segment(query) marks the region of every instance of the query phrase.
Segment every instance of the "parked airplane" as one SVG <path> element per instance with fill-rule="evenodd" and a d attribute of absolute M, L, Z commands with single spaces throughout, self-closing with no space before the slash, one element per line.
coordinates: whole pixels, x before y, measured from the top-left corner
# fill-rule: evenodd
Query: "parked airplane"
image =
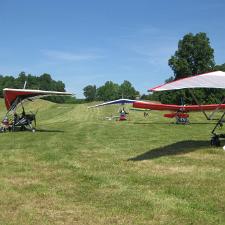
<path fill-rule="evenodd" d="M 3 92 L 6 108 L 8 110 L 2 122 L 2 126 L 0 127 L 0 131 L 5 131 L 10 130 L 14 131 L 17 127 L 21 130 L 29 129 L 35 132 L 36 122 L 36 117 L 35 113 L 26 113 L 23 104 L 26 101 L 31 101 L 38 98 L 50 96 L 70 96 L 73 94 L 66 92 L 46 91 L 40 90 L 22 89 L 18 89 L 4 88 Z M 16 110 L 19 105 L 23 106 L 22 107 L 22 111 L 21 116 L 17 114 Z M 8 117 L 11 113 L 13 118 L 11 122 Z"/>
<path fill-rule="evenodd" d="M 108 116 L 104 118 L 111 120 L 114 119 L 119 119 L 119 121 L 123 121 L 127 120 L 127 117 L 128 113 L 124 106 L 126 104 L 131 104 L 136 101 L 135 100 L 125 99 L 121 98 L 123 99 L 119 99 L 111 101 L 106 102 L 92 106 L 88 107 L 89 109 L 91 108 L 95 108 L 103 106 L 112 105 L 118 104 L 122 106 L 121 108 L 120 106 L 119 112 L 119 116 L 114 116 L 108 117 Z"/>
<path fill-rule="evenodd" d="M 188 121 L 189 116 L 188 112 L 205 111 L 212 111 L 218 109 L 225 109 L 225 104 L 219 104 L 199 105 L 184 105 L 164 104 L 158 104 L 147 102 L 142 102 L 137 101 L 133 103 L 133 107 L 143 109 L 155 110 L 164 111 L 171 111 L 173 112 L 164 114 L 164 117 L 170 118 L 174 118 L 176 119 L 176 123 L 181 124 L 185 124 L 189 123 L 189 119 Z"/>
<path fill-rule="evenodd" d="M 191 111 L 202 111 L 208 120 L 212 119 L 214 113 L 221 109 L 223 110 L 225 105 L 225 96 L 220 105 L 219 104 L 205 105 L 201 105 L 198 101 L 191 89 L 200 88 L 214 88 L 225 89 L 225 72 L 219 71 L 213 71 L 215 72 L 210 72 L 203 74 L 192 76 L 185 78 L 173 81 L 156 87 L 149 89 L 149 91 L 166 91 L 184 89 L 189 89 L 194 99 L 198 105 L 187 106 L 167 105 L 151 106 L 145 103 L 135 103 L 134 106 L 137 107 L 148 108 L 153 107 L 159 110 L 164 110 L 162 109 L 168 110 L 172 109 L 176 112 L 180 111 L 184 113 Z M 218 127 L 222 126 L 224 122 L 225 111 L 218 120 L 215 126 L 212 131 L 211 145 L 220 146 L 220 139 L 225 137 L 224 133 L 219 134 L 215 132 Z M 214 110 L 209 117 L 204 110 Z"/>

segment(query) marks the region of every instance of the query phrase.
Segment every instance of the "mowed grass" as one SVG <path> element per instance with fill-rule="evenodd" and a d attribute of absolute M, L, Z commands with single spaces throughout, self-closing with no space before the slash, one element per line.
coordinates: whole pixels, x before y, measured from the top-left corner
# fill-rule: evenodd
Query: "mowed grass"
<path fill-rule="evenodd" d="M 37 111 L 37 126 L 39 130 L 35 133 L 29 132 L 19 132 L 0 134 L 0 224 L 91 224 L 182 224 L 225 224 L 225 153 L 222 148 L 214 148 L 209 146 L 210 132 L 215 122 L 207 122 L 200 112 L 191 114 L 191 125 L 174 125 L 171 120 L 163 118 L 161 112 L 151 112 L 149 117 L 145 119 L 142 112 L 130 112 L 129 120 L 125 122 L 109 121 L 104 120 L 104 116 L 109 116 L 118 112 L 118 106 L 111 106 L 99 109 L 87 109 L 88 104 L 74 105 L 62 105 L 40 100 L 26 106 L 27 110 Z M 0 101 L 0 116 L 4 116 L 4 103 Z"/>

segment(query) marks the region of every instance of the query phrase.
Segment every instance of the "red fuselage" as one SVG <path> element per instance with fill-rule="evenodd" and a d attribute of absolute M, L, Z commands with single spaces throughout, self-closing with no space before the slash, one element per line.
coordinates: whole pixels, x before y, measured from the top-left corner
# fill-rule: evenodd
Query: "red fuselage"
<path fill-rule="evenodd" d="M 200 111 L 204 110 L 207 111 L 211 111 L 217 109 L 225 109 L 225 104 L 217 104 L 199 105 L 183 105 L 165 104 L 159 104 L 147 102 L 145 102 L 137 101 L 133 103 L 133 107 L 136 108 L 148 109 L 153 110 L 160 110 L 177 111 L 185 112 Z"/>

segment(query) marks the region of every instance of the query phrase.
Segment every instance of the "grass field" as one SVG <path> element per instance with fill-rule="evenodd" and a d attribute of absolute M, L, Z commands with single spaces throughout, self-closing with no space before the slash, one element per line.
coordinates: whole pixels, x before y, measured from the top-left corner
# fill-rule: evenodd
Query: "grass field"
<path fill-rule="evenodd" d="M 0 134 L 0 224 L 69 224 L 88 225 L 119 224 L 123 225 L 132 224 L 225 224 L 225 153 L 222 148 L 213 148 L 209 146 L 210 130 L 213 126 L 213 122 L 208 123 L 200 113 L 191 114 L 191 124 L 186 126 L 172 124 L 170 120 L 162 117 L 162 112 L 152 112 L 149 118 L 144 118 L 142 112 L 131 112 L 129 121 L 124 122 L 108 121 L 103 120 L 104 116 L 116 113 L 118 108 L 111 106 L 100 109 L 88 110 L 86 104 L 76 105 L 61 105 L 39 100 L 29 105 L 33 111 L 39 110 L 37 115 L 39 131 L 35 133 L 29 132 L 19 132 Z M 0 116 L 3 116 L 5 108 L 1 99 L 0 104 Z"/>

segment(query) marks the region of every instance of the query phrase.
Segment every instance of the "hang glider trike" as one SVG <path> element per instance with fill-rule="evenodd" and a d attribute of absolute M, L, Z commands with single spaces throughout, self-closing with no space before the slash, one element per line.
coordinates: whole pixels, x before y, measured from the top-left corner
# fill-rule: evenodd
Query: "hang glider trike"
<path fill-rule="evenodd" d="M 135 100 L 125 99 L 121 98 L 123 99 L 119 99 L 115 100 L 102 103 L 92 106 L 87 107 L 90 109 L 91 108 L 96 108 L 109 105 L 120 105 L 120 107 L 118 111 L 119 115 L 115 116 L 111 115 L 112 116 L 106 116 L 105 119 L 110 120 L 117 119 L 115 120 L 123 121 L 127 120 L 127 115 L 129 114 L 125 108 L 125 104 L 131 104 L 135 102 Z"/>
<path fill-rule="evenodd" d="M 225 113 L 224 108 L 225 110 L 225 96 L 220 104 L 202 105 L 200 103 L 194 94 L 193 89 L 198 88 L 204 88 L 225 89 L 225 72 L 219 71 L 215 71 L 207 73 L 193 76 L 170 82 L 153 88 L 149 89 L 149 91 L 166 91 L 184 89 L 188 89 L 192 95 L 193 99 L 196 101 L 197 105 L 184 106 L 172 105 L 162 105 L 164 104 L 156 105 L 151 105 L 147 103 L 143 103 L 137 102 L 133 103 L 134 107 L 151 109 L 160 110 L 171 110 L 175 111 L 175 115 L 180 112 L 184 115 L 187 115 L 187 112 L 194 111 L 202 111 L 205 116 L 207 120 L 213 120 L 214 114 L 220 110 L 224 111 L 221 116 L 217 121 L 215 126 L 211 132 L 212 136 L 211 141 L 211 145 L 220 146 L 220 139 L 225 137 L 225 133 L 216 133 L 217 128 L 222 126 L 224 122 Z M 212 111 L 209 116 L 206 112 L 207 110 Z"/>
<path fill-rule="evenodd" d="M 4 98 L 7 111 L 6 115 L 2 121 L 2 126 L 0 127 L 0 131 L 4 132 L 7 131 L 14 131 L 18 129 L 21 130 L 30 130 L 34 132 L 35 132 L 36 128 L 36 114 L 31 112 L 26 114 L 23 103 L 27 101 L 32 101 L 35 99 L 50 96 L 71 96 L 72 94 L 67 92 L 47 91 L 40 90 L 22 89 L 18 89 L 4 88 L 3 91 Z M 19 115 L 17 112 L 17 107 L 20 106 L 21 104 L 22 109 L 22 113 Z"/>
<path fill-rule="evenodd" d="M 141 102 L 137 101 L 133 103 L 133 107 L 141 109 L 150 110 L 167 111 L 171 111 L 171 113 L 166 113 L 165 112 L 164 117 L 169 118 L 175 118 L 177 124 L 189 124 L 189 112 L 197 112 L 201 111 L 201 112 L 218 110 L 218 109 L 222 110 L 225 109 L 225 104 L 218 104 L 198 105 L 185 105 L 165 104 L 159 104 L 148 102 Z M 208 115 L 207 118 L 208 119 L 209 119 Z"/>

